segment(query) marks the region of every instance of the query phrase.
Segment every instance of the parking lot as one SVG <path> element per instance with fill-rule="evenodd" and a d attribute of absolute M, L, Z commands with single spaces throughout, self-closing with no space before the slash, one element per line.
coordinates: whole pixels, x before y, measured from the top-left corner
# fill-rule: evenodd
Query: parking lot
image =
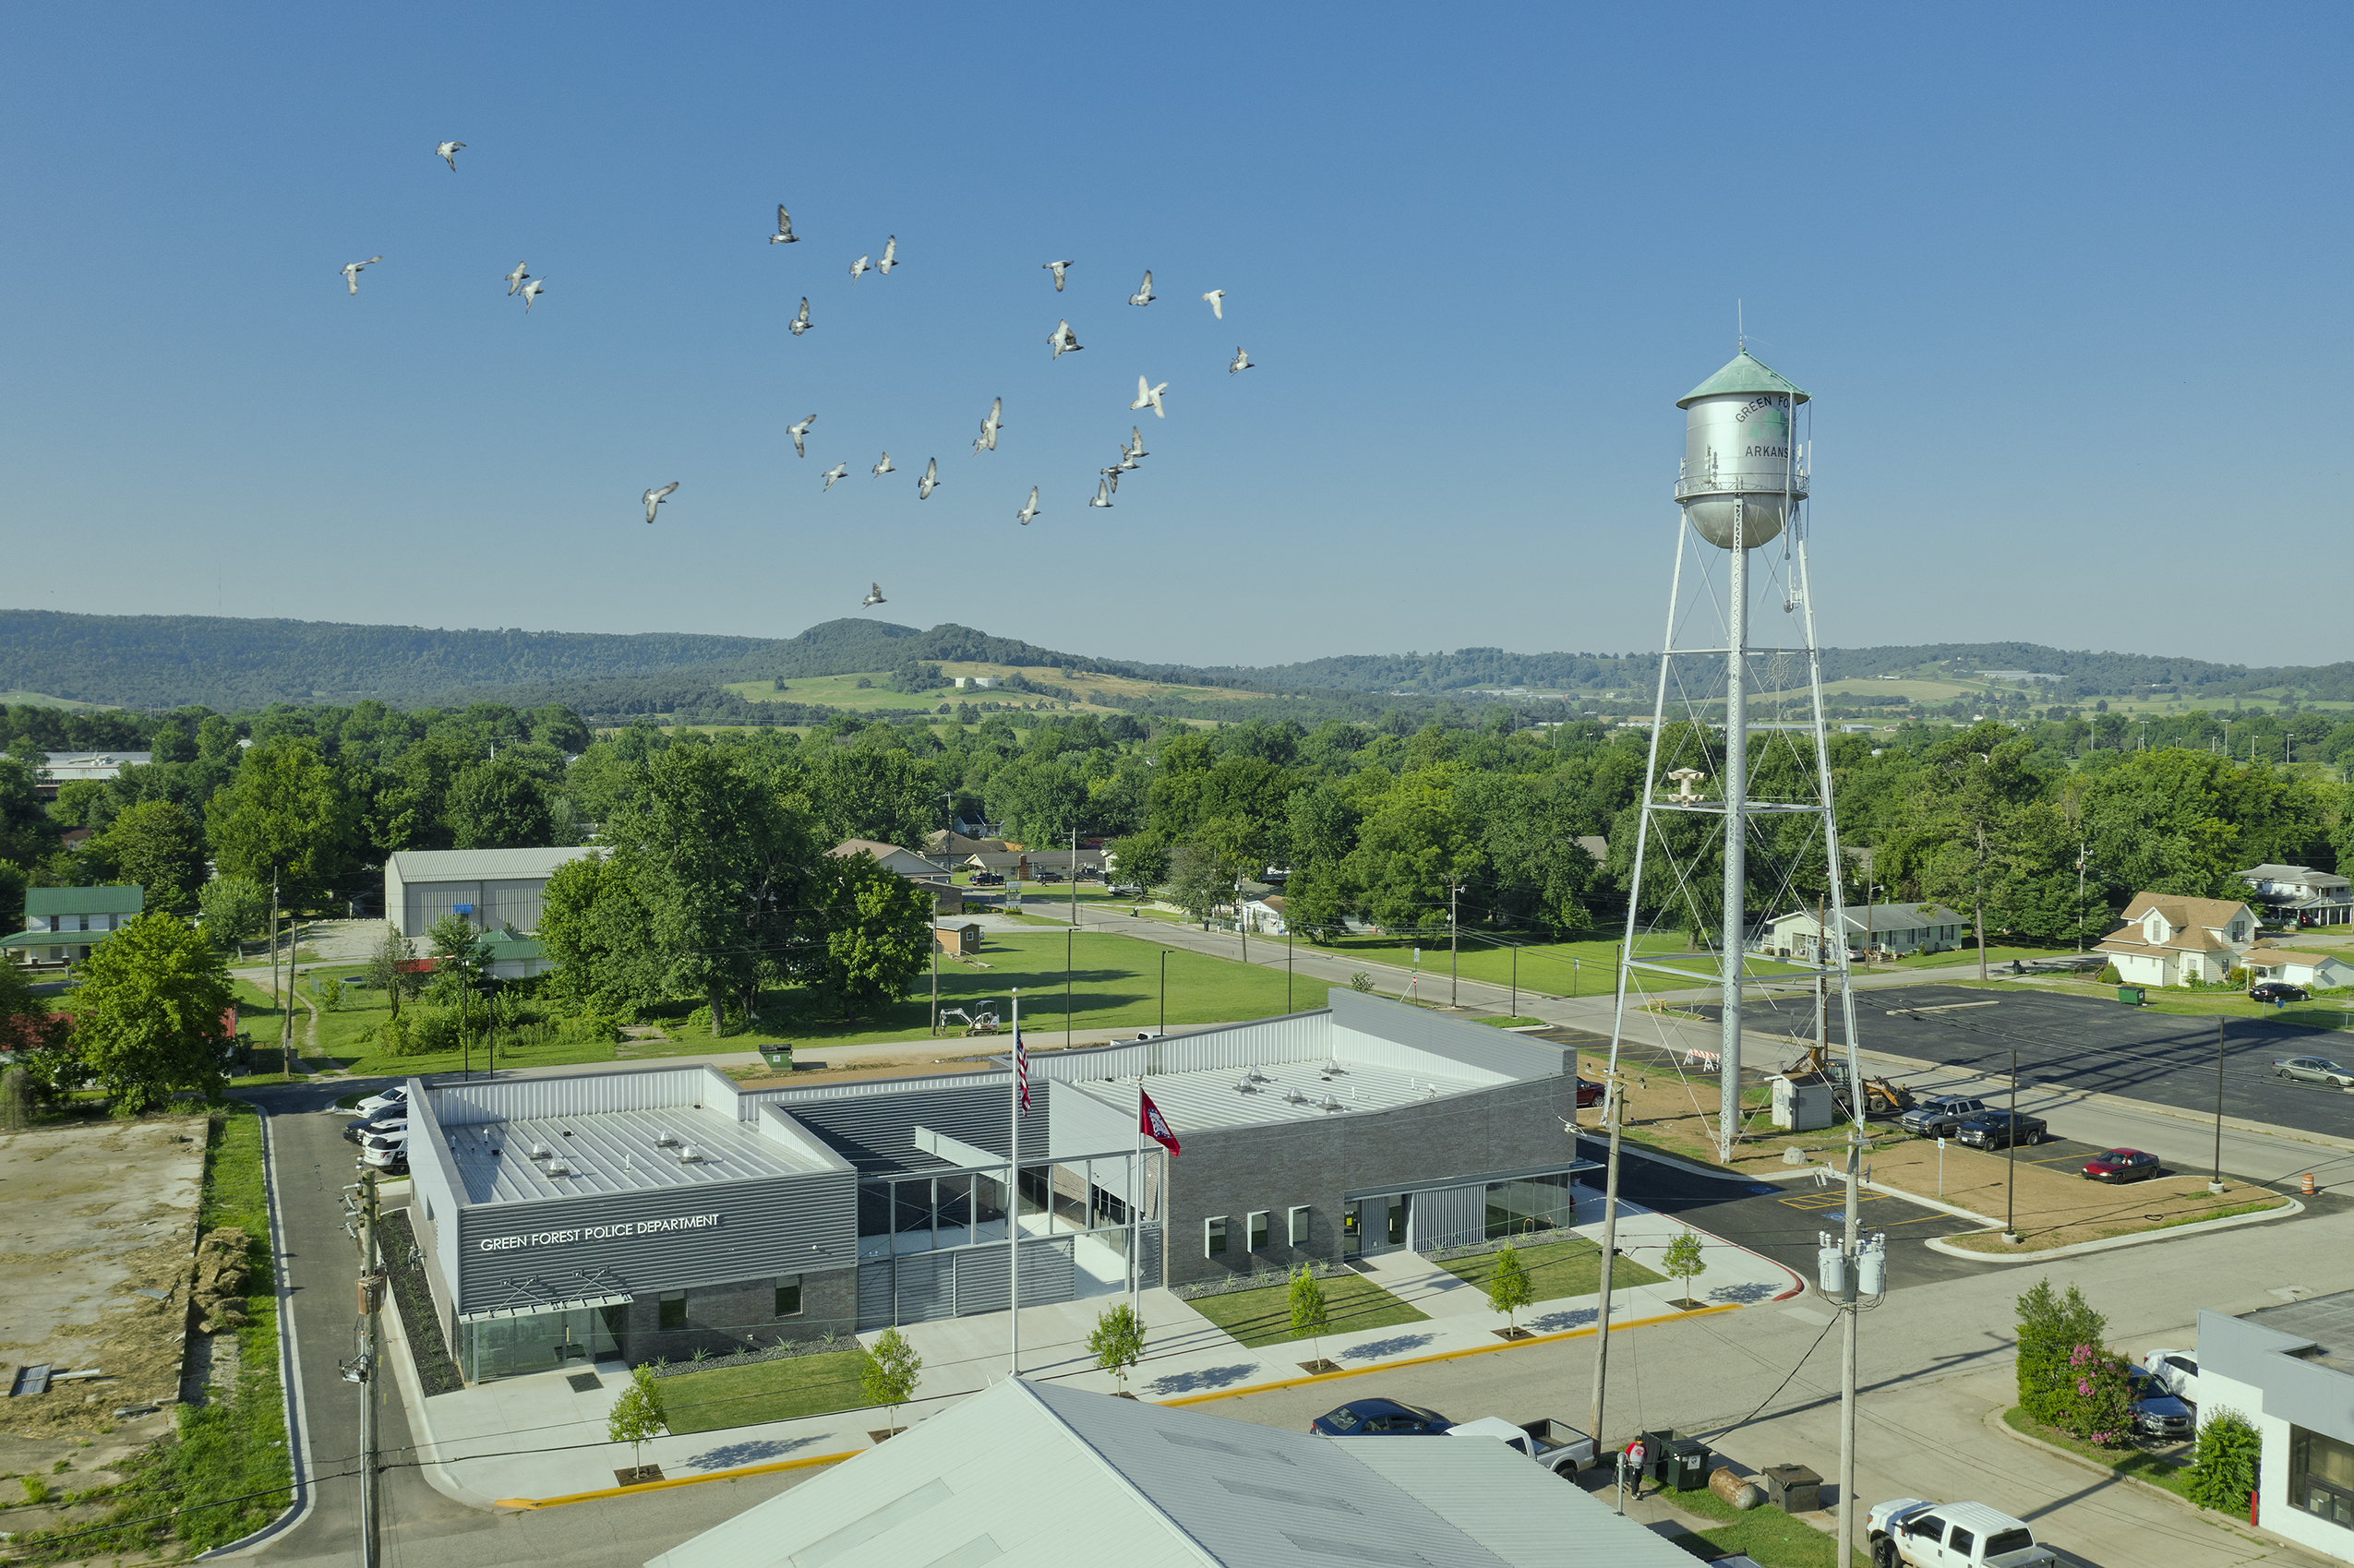
<path fill-rule="evenodd" d="M 2111 1000 L 2018 988 L 1993 992 L 1957 987 L 1927 986 L 1856 992 L 1857 1023 L 1862 1047 L 1995 1077 L 2008 1076 L 2015 1048 L 2021 1083 L 2098 1092 L 2212 1114 L 2216 1100 L 2216 1020 L 2156 1013 Z M 2224 1115 L 2337 1136 L 2354 1137 L 2354 1094 L 2273 1077 L 2269 1066 L 2275 1057 L 2312 1054 L 2354 1060 L 2354 1041 L 2314 1030 L 2244 1018 L 2225 1020 L 2223 1100 Z M 1812 1033 L 1812 1000 L 1800 1000 L 1782 1027 Z M 1830 1031 L 1833 1046 L 1844 1048 L 1844 1029 L 1835 1009 Z M 1770 1011 L 1744 1023 L 1768 1032 L 1779 1026 Z"/>

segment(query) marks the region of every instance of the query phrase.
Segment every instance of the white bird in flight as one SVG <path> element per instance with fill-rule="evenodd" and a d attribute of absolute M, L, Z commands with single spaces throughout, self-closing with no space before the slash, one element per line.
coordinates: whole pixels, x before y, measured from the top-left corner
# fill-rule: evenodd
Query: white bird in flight
<path fill-rule="evenodd" d="M 1002 426 L 1002 398 L 993 399 L 991 412 L 980 425 L 981 435 L 976 446 L 976 450 L 994 450 L 997 443 L 997 435 Z"/>
<path fill-rule="evenodd" d="M 1093 508 L 1111 508 L 1113 504 L 1110 497 L 1110 481 L 1106 479 L 1099 482 L 1098 495 L 1089 501 L 1088 505 Z"/>
<path fill-rule="evenodd" d="M 1255 366 L 1243 348 L 1239 345 L 1235 356 L 1229 367 L 1231 375 Z"/>
<path fill-rule="evenodd" d="M 825 482 L 822 493 L 828 491 L 835 481 L 847 475 L 847 463 L 838 462 L 832 470 L 826 471 L 823 476 Z"/>
<path fill-rule="evenodd" d="M 1079 352 L 1083 347 L 1067 323 L 1067 319 L 1059 320 L 1057 329 L 1050 337 L 1050 344 L 1053 352 L 1052 357 L 1059 358 L 1063 352 Z"/>
<path fill-rule="evenodd" d="M 795 336 L 800 335 L 811 327 L 808 297 L 804 295 L 800 301 L 799 313 L 788 324 L 788 330 Z"/>
<path fill-rule="evenodd" d="M 517 269 L 506 275 L 504 281 L 510 282 L 509 296 L 512 297 L 522 283 L 530 278 L 525 263 L 519 262 Z"/>
<path fill-rule="evenodd" d="M 355 295 L 357 292 L 356 281 L 358 273 L 366 267 L 381 261 L 383 257 L 379 255 L 366 259 L 348 264 L 341 269 L 346 281 L 349 293 Z"/>
<path fill-rule="evenodd" d="M 1140 466 L 1135 455 L 1123 446 L 1116 467 L 1122 472 L 1132 472 Z"/>
<path fill-rule="evenodd" d="M 879 582 L 871 582 L 870 593 L 861 601 L 861 608 L 871 607 L 887 602 L 880 590 Z"/>
<path fill-rule="evenodd" d="M 1032 487 L 1027 503 L 1017 515 L 1018 522 L 1027 527 L 1034 517 L 1039 514 L 1040 509 L 1038 504 L 1039 489 L 1036 485 Z"/>
<path fill-rule="evenodd" d="M 787 426 L 787 433 L 792 438 L 798 457 L 806 458 L 804 438 L 817 416 L 813 413 L 800 422 Z"/>
<path fill-rule="evenodd" d="M 1063 292 L 1065 270 L 1075 263 L 1065 258 L 1042 264 L 1042 268 L 1051 272 L 1056 292 Z"/>
<path fill-rule="evenodd" d="M 668 497 L 679 487 L 679 482 L 674 482 L 659 489 L 650 488 L 643 492 L 642 500 L 645 508 L 647 523 L 651 524 L 655 521 L 657 508 L 667 500 Z"/>
<path fill-rule="evenodd" d="M 443 158 L 453 173 L 455 169 L 454 157 L 455 151 L 464 149 L 467 145 L 462 141 L 449 140 L 438 144 L 435 149 L 436 155 Z"/>
<path fill-rule="evenodd" d="M 1165 417 L 1161 396 L 1169 383 L 1162 383 L 1148 386 L 1146 377 L 1139 375 L 1137 398 L 1131 404 L 1132 411 L 1141 410 L 1148 406 L 1155 412 L 1157 417 Z"/>
<path fill-rule="evenodd" d="M 890 461 L 887 451 L 883 452 L 878 461 L 871 470 L 871 475 L 879 477 L 884 473 L 895 471 Z"/>
<path fill-rule="evenodd" d="M 520 291 L 528 315 L 534 299 L 546 287 L 545 279 L 533 279 L 524 284 Z"/>
<path fill-rule="evenodd" d="M 849 270 L 854 283 L 864 272 L 871 269 L 869 256 L 863 255 L 851 266 Z"/>
<path fill-rule="evenodd" d="M 789 215 L 785 205 L 780 203 L 777 208 L 777 232 L 770 237 L 769 243 L 799 243 L 799 237 L 793 233 Z"/>
<path fill-rule="evenodd" d="M 1112 493 L 1116 494 L 1119 476 L 1123 470 L 1123 464 L 1116 463 L 1099 471 L 1110 487 Z"/>
<path fill-rule="evenodd" d="M 1130 456 L 1135 459 L 1141 459 L 1149 455 L 1145 449 L 1141 438 L 1140 427 L 1132 425 L 1132 439 L 1128 449 Z"/>
<path fill-rule="evenodd" d="M 927 470 L 919 484 L 919 500 L 928 500 L 930 494 L 940 483 L 937 477 L 937 461 L 934 458 L 928 461 Z"/>
<path fill-rule="evenodd" d="M 1201 297 L 1206 301 L 1212 304 L 1214 315 L 1222 321 L 1222 301 L 1225 291 L 1220 288 L 1205 293 Z"/>
<path fill-rule="evenodd" d="M 885 250 L 875 269 L 887 277 L 896 264 L 895 256 L 895 235 L 887 238 Z"/>
<path fill-rule="evenodd" d="M 1142 306 L 1149 305 L 1156 296 L 1153 292 L 1151 272 L 1148 269 L 1144 274 L 1142 283 L 1138 292 L 1129 297 L 1128 301 L 1132 305 Z"/>

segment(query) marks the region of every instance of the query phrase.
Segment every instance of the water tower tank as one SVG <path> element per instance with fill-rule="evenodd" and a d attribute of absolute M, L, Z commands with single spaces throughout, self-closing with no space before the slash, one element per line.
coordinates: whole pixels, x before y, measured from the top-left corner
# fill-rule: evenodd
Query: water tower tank
<path fill-rule="evenodd" d="M 1754 548 L 1780 534 L 1792 505 L 1806 496 L 1806 477 L 1793 450 L 1792 413 L 1809 396 L 1744 350 L 1723 368 L 1677 401 L 1687 413 L 1687 454 L 1675 496 L 1698 531 L 1715 546 L 1731 549 L 1737 520 L 1741 520 L 1744 546 Z"/>

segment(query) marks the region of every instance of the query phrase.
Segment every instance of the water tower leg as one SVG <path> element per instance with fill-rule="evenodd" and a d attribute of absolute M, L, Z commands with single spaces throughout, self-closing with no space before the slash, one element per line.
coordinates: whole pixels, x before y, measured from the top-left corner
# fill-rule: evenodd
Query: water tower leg
<path fill-rule="evenodd" d="M 1730 1165 L 1741 1120 L 1740 1074 L 1746 875 L 1746 609 L 1747 589 L 1746 504 L 1736 500 L 1735 524 L 1729 566 L 1726 673 L 1726 734 L 1723 767 L 1723 860 L 1721 1010 L 1722 1013 L 1721 1075 L 1718 1145 L 1720 1163 Z"/>

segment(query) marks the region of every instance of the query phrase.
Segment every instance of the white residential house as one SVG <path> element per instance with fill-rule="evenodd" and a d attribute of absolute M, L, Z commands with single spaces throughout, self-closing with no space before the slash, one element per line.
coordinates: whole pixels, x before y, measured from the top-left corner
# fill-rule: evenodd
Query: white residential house
<path fill-rule="evenodd" d="M 2270 915 L 2281 922 L 2305 926 L 2354 924 L 2354 880 L 2306 867 L 2265 863 L 2236 873 L 2240 880 L 2249 885 Z"/>
<path fill-rule="evenodd" d="M 1941 904 L 1934 903 L 1880 904 L 1844 911 L 1846 940 L 1855 950 L 1903 953 L 1954 950 L 1972 938 L 1973 928 L 1967 916 Z M 1783 914 L 1765 923 L 1763 940 L 1751 943 L 1773 955 L 1815 963 L 1822 928 L 1813 909 Z"/>
<path fill-rule="evenodd" d="M 2253 911 L 2242 902 L 2141 892 L 2126 906 L 2120 928 L 2099 944 L 2096 951 L 2108 956 L 2122 984 L 2161 987 L 2222 982 L 2241 964 L 2241 955 L 2254 943 L 2257 922 Z"/>
<path fill-rule="evenodd" d="M 1287 935 L 1288 929 L 1284 912 L 1286 900 L 1281 893 L 1270 893 L 1261 897 L 1245 898 L 1240 907 L 1241 923 L 1251 933 L 1267 935 Z"/>
<path fill-rule="evenodd" d="M 2284 948 L 2266 943 L 2250 949 L 2241 959 L 2251 983 L 2281 982 L 2312 990 L 2329 989 L 2354 986 L 2354 963 L 2345 952 Z"/>

